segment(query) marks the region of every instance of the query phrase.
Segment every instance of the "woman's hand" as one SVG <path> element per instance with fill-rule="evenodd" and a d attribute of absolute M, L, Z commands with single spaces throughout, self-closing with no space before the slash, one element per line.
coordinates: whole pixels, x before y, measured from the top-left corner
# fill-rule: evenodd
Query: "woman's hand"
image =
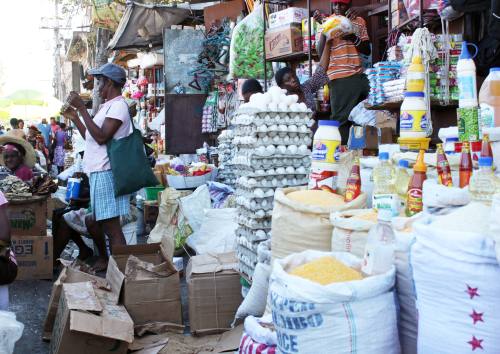
<path fill-rule="evenodd" d="M 80 110 L 85 109 L 85 104 L 83 100 L 81 98 L 79 94 L 73 91 L 71 91 L 67 100 L 68 103 L 75 108 L 80 111 Z"/>
<path fill-rule="evenodd" d="M 69 119 L 72 121 L 79 120 L 79 117 L 76 111 L 76 110 L 71 107 L 67 107 L 64 111 L 61 112 L 64 117 Z"/>

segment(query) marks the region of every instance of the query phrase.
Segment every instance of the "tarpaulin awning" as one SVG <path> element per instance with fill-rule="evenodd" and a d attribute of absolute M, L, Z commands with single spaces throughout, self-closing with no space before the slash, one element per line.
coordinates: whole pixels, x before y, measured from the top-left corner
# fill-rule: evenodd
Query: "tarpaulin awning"
<path fill-rule="evenodd" d="M 136 48 L 138 49 L 143 48 L 162 46 L 162 34 L 164 28 L 179 24 L 189 16 L 190 12 L 188 9 L 183 9 L 162 5 L 151 5 L 132 2 L 126 9 L 115 33 L 107 48 L 112 50 Z"/>

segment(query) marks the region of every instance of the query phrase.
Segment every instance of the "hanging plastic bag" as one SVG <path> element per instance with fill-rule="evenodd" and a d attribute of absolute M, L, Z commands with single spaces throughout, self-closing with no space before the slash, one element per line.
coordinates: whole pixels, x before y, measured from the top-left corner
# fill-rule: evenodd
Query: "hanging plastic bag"
<path fill-rule="evenodd" d="M 327 38 L 331 38 L 340 34 L 346 34 L 353 33 L 354 29 L 351 21 L 347 17 L 335 15 L 331 15 L 323 24 L 322 27 L 323 31 L 322 32 Z"/>
<path fill-rule="evenodd" d="M 13 353 L 15 344 L 21 337 L 24 329 L 24 325 L 16 320 L 16 316 L 14 313 L 6 311 L 0 311 L 0 353 L 5 354 L 9 354 Z"/>
<path fill-rule="evenodd" d="M 264 47 L 262 38 L 264 37 L 264 25 L 262 5 L 257 5 L 252 12 L 236 25 L 233 31 L 230 49 L 230 53 L 229 78 L 249 78 L 264 79 Z M 267 77 L 272 77 L 272 70 L 271 70 Z M 273 68 L 269 64 L 268 70 Z"/>

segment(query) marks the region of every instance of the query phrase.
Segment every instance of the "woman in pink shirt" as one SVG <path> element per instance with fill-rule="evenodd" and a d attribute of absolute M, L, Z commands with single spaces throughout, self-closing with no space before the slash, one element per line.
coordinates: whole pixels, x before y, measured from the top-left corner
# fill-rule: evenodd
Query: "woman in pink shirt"
<path fill-rule="evenodd" d="M 120 223 L 120 216 L 128 214 L 130 205 L 130 196 L 115 197 L 114 188 L 114 180 L 106 145 L 112 139 L 120 139 L 132 134 L 132 126 L 127 104 L 121 94 L 124 85 L 126 81 L 126 75 L 124 69 L 117 65 L 108 63 L 98 69 L 90 70 L 89 73 L 97 78 L 99 94 L 104 101 L 94 119 L 90 116 L 83 101 L 78 94 L 72 92 L 68 103 L 77 110 L 83 119 L 82 121 L 75 110 L 69 107 L 63 114 L 71 119 L 85 139 L 86 143 L 83 163 L 85 171 L 89 176 L 90 182 L 90 196 L 92 213 L 97 226 L 92 235 L 101 256 L 94 266 L 95 271 L 104 271 L 107 267 L 107 255 L 105 246 L 104 233 L 110 238 L 111 252 L 114 245 L 122 245 L 126 244 Z"/>
<path fill-rule="evenodd" d="M 5 166 L 11 170 L 17 177 L 24 181 L 29 181 L 33 178 L 33 174 L 32 169 L 28 167 L 25 163 L 26 151 L 22 145 L 14 143 L 8 143 L 2 146 L 3 154 L 3 159 Z"/>

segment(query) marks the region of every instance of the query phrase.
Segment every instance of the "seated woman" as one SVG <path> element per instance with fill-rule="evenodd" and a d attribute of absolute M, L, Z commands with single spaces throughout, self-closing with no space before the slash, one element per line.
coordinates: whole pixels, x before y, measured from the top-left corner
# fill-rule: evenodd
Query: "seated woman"
<path fill-rule="evenodd" d="M 275 75 L 275 80 L 278 86 L 287 91 L 287 95 L 291 95 L 296 94 L 299 98 L 299 102 L 302 102 L 306 104 L 308 108 L 314 111 L 316 110 L 315 95 L 319 89 L 328 83 L 329 79 L 326 72 L 329 65 L 330 57 L 331 41 L 327 41 L 317 69 L 311 78 L 301 85 L 295 71 L 289 67 L 285 67 L 277 71 Z"/>
<path fill-rule="evenodd" d="M 33 177 L 33 173 L 32 169 L 36 163 L 36 154 L 32 146 L 25 140 L 9 136 L 0 136 L 0 149 L 2 153 L 0 160 L 0 165 L 3 165 L 9 169 L 11 173 L 26 182 L 31 180 Z"/>

